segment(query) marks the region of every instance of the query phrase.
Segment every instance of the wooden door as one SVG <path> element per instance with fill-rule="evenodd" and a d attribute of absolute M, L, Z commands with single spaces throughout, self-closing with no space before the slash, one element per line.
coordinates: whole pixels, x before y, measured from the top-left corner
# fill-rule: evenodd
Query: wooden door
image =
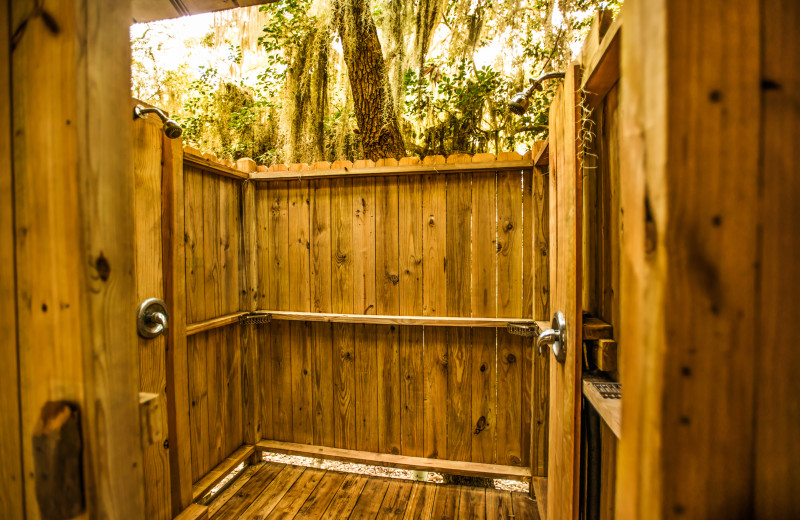
<path fill-rule="evenodd" d="M 550 108 L 550 181 L 549 185 L 551 265 L 550 274 L 551 312 L 562 311 L 566 319 L 567 329 L 566 360 L 562 363 L 556 361 L 551 351 L 546 354 L 550 357 L 550 408 L 547 518 L 551 520 L 564 520 L 577 518 L 578 511 L 580 399 L 581 350 L 581 207 L 581 169 L 578 155 L 580 150 L 579 66 L 571 65 L 567 70 L 565 81 L 558 89 Z"/>

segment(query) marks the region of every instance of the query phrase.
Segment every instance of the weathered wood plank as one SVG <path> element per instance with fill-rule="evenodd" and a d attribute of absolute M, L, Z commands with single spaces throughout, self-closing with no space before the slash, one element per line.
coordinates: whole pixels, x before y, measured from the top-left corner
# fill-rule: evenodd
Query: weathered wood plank
<path fill-rule="evenodd" d="M 355 520 L 376 518 L 380 508 L 380 505 L 389 487 L 389 479 L 380 479 L 372 478 L 367 481 L 355 506 L 349 518 Z"/>
<path fill-rule="evenodd" d="M 189 415 L 190 405 L 188 356 L 186 330 L 186 315 L 187 295 L 186 291 L 185 212 L 183 163 L 181 143 L 162 136 L 162 241 L 164 292 L 165 301 L 170 311 L 171 321 L 167 337 L 166 366 L 167 379 L 166 383 L 168 430 L 173 441 L 169 451 L 170 458 L 172 515 L 176 515 L 190 504 L 192 479 L 191 466 L 191 439 Z"/>
<path fill-rule="evenodd" d="M 399 289 L 400 297 L 399 310 L 400 314 L 421 316 L 423 312 L 423 200 L 421 176 L 398 177 L 399 201 Z M 423 331 L 422 327 L 409 327 L 401 326 L 399 330 L 399 345 L 401 396 L 400 422 L 401 426 L 401 453 L 414 456 L 423 456 L 424 428 L 424 410 Z"/>
<path fill-rule="evenodd" d="M 497 246 L 496 213 L 496 177 L 492 175 L 474 175 L 473 180 L 472 200 L 473 216 L 472 241 L 473 256 L 471 265 L 472 275 L 472 297 L 471 308 L 473 317 L 497 317 L 496 288 Z M 472 407 L 471 420 L 474 433 L 472 441 L 472 460 L 477 462 L 492 463 L 497 461 L 496 424 L 497 411 L 496 390 L 497 386 L 496 341 L 496 330 L 473 330 L 472 395 Z"/>
<path fill-rule="evenodd" d="M 17 336 L 17 316 L 15 287 L 14 202 L 12 161 L 11 118 L 10 66 L 0 68 L 0 157 L 4 158 L 0 167 L 0 330 L 5 331 L 0 342 L 0 355 L 5 361 L 0 367 L 0 414 L 4 419 L 6 429 L 0 441 L 0 481 L 7 484 L 0 489 L 0 510 L 5 512 L 10 520 L 22 520 L 24 516 L 23 470 L 21 460 L 22 441 L 20 437 L 20 411 Z M 7 61 L 10 55 L 9 9 L 1 9 L 0 14 L 0 53 Z"/>
<path fill-rule="evenodd" d="M 423 177 L 423 293 L 423 316 L 447 316 L 446 269 L 446 233 L 447 229 L 446 188 L 445 176 L 427 175 Z M 426 426 L 424 432 L 424 456 L 432 458 L 447 458 L 447 402 L 446 398 L 447 380 L 447 349 L 445 332 L 435 328 L 425 329 L 424 392 L 424 419 Z"/>
<path fill-rule="evenodd" d="M 434 485 L 421 482 L 414 482 L 411 493 L 409 497 L 405 515 L 404 518 L 410 520 L 415 519 L 424 520 L 428 520 L 432 517 L 437 489 Z"/>
<path fill-rule="evenodd" d="M 326 515 L 331 518 L 347 518 L 353 509 L 360 496 L 362 490 L 366 483 L 368 478 L 364 476 L 352 474 L 347 474 L 339 489 L 330 504 L 326 511 Z"/>
<path fill-rule="evenodd" d="M 398 186 L 396 177 L 390 176 L 375 180 L 375 260 L 376 313 L 380 315 L 399 313 L 399 213 Z M 377 328 L 376 332 L 378 409 L 377 414 L 379 452 L 400 454 L 401 439 L 400 424 L 401 395 L 398 327 L 391 325 Z"/>
<path fill-rule="evenodd" d="M 393 479 L 390 483 L 379 509 L 376 519 L 400 518 L 404 517 L 413 483 L 407 480 Z"/>
<path fill-rule="evenodd" d="M 137 301 L 143 301 L 148 298 L 164 298 L 164 290 L 162 242 L 162 204 L 161 127 L 145 120 L 134 123 L 134 174 L 136 182 L 135 203 L 135 254 Z M 169 463 L 169 453 L 161 443 L 143 447 L 145 490 L 145 511 L 149 518 L 168 520 L 172 515 Z M 166 390 L 167 381 L 165 348 L 167 339 L 163 336 L 150 339 L 139 338 L 139 391 L 158 395 L 159 419 L 165 430 L 168 424 Z"/>

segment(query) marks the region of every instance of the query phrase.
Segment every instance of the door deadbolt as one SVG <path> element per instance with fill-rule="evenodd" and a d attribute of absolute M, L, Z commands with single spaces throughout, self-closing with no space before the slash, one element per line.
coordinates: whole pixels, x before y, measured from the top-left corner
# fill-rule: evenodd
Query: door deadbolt
<path fill-rule="evenodd" d="M 563 313 L 559 311 L 554 313 L 552 320 L 551 328 L 544 331 L 538 336 L 537 343 L 538 352 L 541 356 L 543 352 L 542 347 L 549 344 L 558 363 L 564 363 L 566 359 L 566 348 L 567 338 L 566 321 Z"/>
<path fill-rule="evenodd" d="M 149 298 L 141 303 L 137 312 L 137 330 L 139 335 L 144 338 L 153 338 L 163 334 L 166 335 L 168 331 L 168 320 L 169 316 L 165 302 L 157 298 Z"/>

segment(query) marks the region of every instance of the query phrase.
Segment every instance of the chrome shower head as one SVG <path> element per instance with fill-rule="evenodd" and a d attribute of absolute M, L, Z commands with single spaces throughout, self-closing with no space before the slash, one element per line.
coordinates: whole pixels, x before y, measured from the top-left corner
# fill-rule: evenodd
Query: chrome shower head
<path fill-rule="evenodd" d="M 530 87 L 523 91 L 516 93 L 508 103 L 508 107 L 511 112 L 517 115 L 523 115 L 527 110 L 530 104 L 529 98 L 533 94 L 534 90 L 539 91 L 543 90 L 541 82 L 548 79 L 563 78 L 566 74 L 559 72 L 551 72 L 542 75 L 532 81 L 532 83 Z"/>
<path fill-rule="evenodd" d="M 142 118 L 147 114 L 153 113 L 157 115 L 164 124 L 163 126 L 163 130 L 167 138 L 172 139 L 176 139 L 182 135 L 182 129 L 178 123 L 172 119 L 168 118 L 166 114 L 161 109 L 155 108 L 148 108 L 138 105 L 134 109 L 134 119 Z"/>
<path fill-rule="evenodd" d="M 180 125 L 175 121 L 169 118 L 164 124 L 163 129 L 167 138 L 174 139 L 179 138 L 182 134 L 182 129 Z"/>

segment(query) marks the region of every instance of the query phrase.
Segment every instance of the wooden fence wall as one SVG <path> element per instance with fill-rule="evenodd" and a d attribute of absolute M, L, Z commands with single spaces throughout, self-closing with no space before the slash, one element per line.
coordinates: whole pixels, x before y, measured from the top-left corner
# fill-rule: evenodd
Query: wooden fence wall
<path fill-rule="evenodd" d="M 188 325 L 239 311 L 244 283 L 243 267 L 242 208 L 241 181 L 211 172 L 185 161 L 184 170 L 186 283 L 186 313 Z M 188 377 L 189 383 L 192 481 L 196 482 L 242 444 L 242 363 L 240 327 L 234 324 L 188 336 Z"/>
<path fill-rule="evenodd" d="M 534 197 L 533 170 L 471 172 L 467 164 L 458 172 L 413 175 L 265 181 L 256 184 L 259 310 L 387 315 L 534 318 L 534 251 L 537 205 L 543 199 Z M 546 400 L 546 378 L 533 354 L 531 340 L 509 335 L 504 329 L 274 321 L 259 330 L 259 370 L 262 437 L 267 439 L 433 458 L 515 465 L 530 464 L 531 400 Z M 540 435 L 541 448 L 533 455 L 544 460 L 546 437 Z M 542 383 L 531 390 L 534 377 Z"/>

